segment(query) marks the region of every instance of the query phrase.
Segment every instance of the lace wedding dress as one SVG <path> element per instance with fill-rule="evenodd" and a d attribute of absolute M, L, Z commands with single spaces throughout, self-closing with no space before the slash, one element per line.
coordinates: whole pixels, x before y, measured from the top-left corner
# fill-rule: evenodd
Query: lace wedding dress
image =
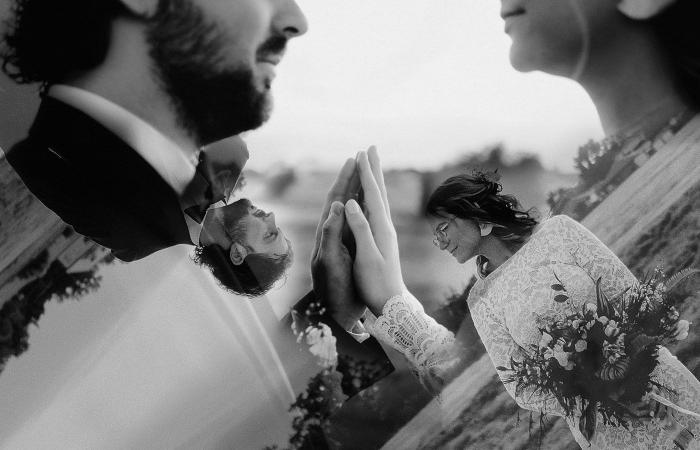
<path fill-rule="evenodd" d="M 531 345 L 539 342 L 541 334 L 538 328 L 542 321 L 566 314 L 570 307 L 554 301 L 551 286 L 560 280 L 565 285 L 575 308 L 596 298 L 594 280 L 601 277 L 603 291 L 611 297 L 637 282 L 633 275 L 613 253 L 582 225 L 565 216 L 556 216 L 543 223 L 522 248 L 484 279 L 478 281 L 470 292 L 468 303 L 475 326 L 494 365 L 509 367 L 511 358 L 518 360 Z M 444 384 L 446 377 L 459 358 L 454 335 L 427 315 L 418 301 L 407 290 L 403 295 L 394 297 L 387 302 L 378 318 L 370 317 L 366 324 L 369 332 L 380 340 L 401 352 L 408 360 L 424 385 L 434 389 Z M 568 418 L 567 422 L 578 444 L 584 448 L 674 449 L 673 440 L 681 428 L 676 424 L 675 429 L 659 419 L 636 420 L 631 422 L 631 429 L 605 426 L 599 415 L 594 436 L 590 444 L 578 430 L 578 417 Z M 659 365 L 652 376 L 662 384 L 675 392 L 664 394 L 679 407 L 700 412 L 700 383 L 686 367 L 666 349 L 662 348 L 659 353 Z M 522 408 L 564 417 L 564 411 L 556 400 L 531 394 L 516 395 L 514 383 L 504 383 L 507 391 Z M 696 436 L 700 436 L 700 422 L 679 413 L 677 420 Z M 690 442 L 689 448 L 700 448 L 700 441 L 697 437 Z"/>

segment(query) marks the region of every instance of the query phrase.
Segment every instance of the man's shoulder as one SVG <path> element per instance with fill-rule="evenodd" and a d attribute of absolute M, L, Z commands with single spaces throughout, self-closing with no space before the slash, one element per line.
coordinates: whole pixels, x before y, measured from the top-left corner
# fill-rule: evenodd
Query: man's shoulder
<path fill-rule="evenodd" d="M 78 232 L 115 251 L 120 260 L 134 260 L 173 244 L 191 242 L 176 194 L 142 158 L 122 140 L 84 113 L 55 99 L 45 98 L 26 138 L 13 146 L 7 153 L 7 160 L 18 174 L 32 194 Z"/>

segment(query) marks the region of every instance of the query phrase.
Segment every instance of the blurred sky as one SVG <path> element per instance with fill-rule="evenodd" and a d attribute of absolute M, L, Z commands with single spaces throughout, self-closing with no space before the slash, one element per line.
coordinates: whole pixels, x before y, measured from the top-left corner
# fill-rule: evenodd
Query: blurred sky
<path fill-rule="evenodd" d="M 571 81 L 538 73 L 522 75 L 511 68 L 508 61 L 509 39 L 503 32 L 503 22 L 499 16 L 500 2 L 493 0 L 441 0 L 437 2 L 414 0 L 298 0 L 310 23 L 309 33 L 291 42 L 274 84 L 275 111 L 269 124 L 247 136 L 252 152 L 250 167 L 260 169 L 276 162 L 315 164 L 335 166 L 346 156 L 371 144 L 378 144 L 386 166 L 427 168 L 441 165 L 468 150 L 477 150 L 488 144 L 504 142 L 511 151 L 530 151 L 539 154 L 547 166 L 571 171 L 576 148 L 588 139 L 601 137 L 602 133 L 592 104 L 581 88 Z"/>
<path fill-rule="evenodd" d="M 386 167 L 429 169 L 453 160 L 467 151 L 477 151 L 487 145 L 503 142 L 511 152 L 529 151 L 539 154 L 546 166 L 570 171 L 577 147 L 588 139 L 602 136 L 594 108 L 582 89 L 575 82 L 538 73 L 521 74 L 511 68 L 508 61 L 509 39 L 503 32 L 503 23 L 499 16 L 500 2 L 493 0 L 441 0 L 437 2 L 422 0 L 298 0 L 310 23 L 309 33 L 291 42 L 274 83 L 275 111 L 269 123 L 246 136 L 252 152 L 248 168 L 264 170 L 281 162 L 298 168 L 319 166 L 335 169 L 348 156 L 373 144 L 378 145 Z M 35 87 L 18 87 L 0 76 L 0 146 L 8 146 L 22 138 L 34 114 L 37 99 Z M 9 0 L 0 0 L 0 16 L 6 17 Z"/>

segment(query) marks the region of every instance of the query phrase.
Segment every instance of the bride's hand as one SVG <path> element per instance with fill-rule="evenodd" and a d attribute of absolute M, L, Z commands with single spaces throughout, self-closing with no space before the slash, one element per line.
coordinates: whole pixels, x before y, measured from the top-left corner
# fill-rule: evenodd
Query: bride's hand
<path fill-rule="evenodd" d="M 379 158 L 375 148 L 371 146 L 368 152 L 359 152 L 357 160 L 357 164 L 364 195 L 367 218 L 363 213 L 358 203 L 354 200 L 349 200 L 346 204 L 345 212 L 348 223 L 355 238 L 357 250 L 353 268 L 356 286 L 362 298 L 373 313 L 378 316 L 382 313 L 382 308 L 388 299 L 403 292 L 403 283 L 400 266 L 397 236 L 392 222 Z"/>

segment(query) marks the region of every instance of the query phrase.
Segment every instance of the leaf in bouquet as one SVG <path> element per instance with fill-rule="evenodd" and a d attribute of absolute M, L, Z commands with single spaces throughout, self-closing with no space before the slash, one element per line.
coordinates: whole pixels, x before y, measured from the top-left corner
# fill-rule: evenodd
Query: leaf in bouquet
<path fill-rule="evenodd" d="M 628 287 L 622 291 L 616 294 L 609 300 L 609 304 L 613 312 L 614 310 L 615 317 L 622 318 L 623 316 L 623 312 L 625 308 L 623 297 L 632 287 Z M 615 305 L 619 305 L 619 309 L 617 306 Z"/>
<path fill-rule="evenodd" d="M 554 300 L 559 303 L 563 303 L 567 301 L 569 297 L 568 296 L 563 294 L 559 294 L 554 297 Z"/>
<path fill-rule="evenodd" d="M 615 316 L 610 315 L 615 311 L 611 310 L 609 299 L 602 289 L 601 286 L 602 277 L 599 277 L 596 281 L 596 291 L 598 314 L 600 316 L 605 316 L 610 318 Z"/>
<path fill-rule="evenodd" d="M 589 341 L 594 343 L 598 346 L 602 348 L 603 342 L 607 339 L 604 331 L 605 328 L 603 324 L 597 321 L 596 321 L 589 331 L 588 338 Z"/>
<path fill-rule="evenodd" d="M 609 362 L 604 362 L 601 368 L 598 373 L 599 378 L 604 381 L 610 381 L 619 380 L 623 379 L 630 365 L 630 360 L 626 357 L 622 357 L 611 363 Z"/>
<path fill-rule="evenodd" d="M 619 293 L 614 295 L 610 300 L 611 303 L 615 303 L 623 297 L 631 288 L 632 287 L 628 287 Z"/>
<path fill-rule="evenodd" d="M 565 287 L 561 284 L 552 284 L 551 287 L 554 291 L 565 292 L 567 292 L 566 291 Z"/>
<path fill-rule="evenodd" d="M 687 268 L 682 270 L 671 277 L 666 284 L 667 291 L 671 291 L 676 287 L 682 282 L 691 276 L 696 274 L 700 274 L 700 269 L 696 268 Z"/>
<path fill-rule="evenodd" d="M 650 345 L 654 345 L 658 344 L 657 338 L 652 337 L 645 334 L 639 334 L 630 341 L 629 345 L 628 354 L 633 358 L 642 351 L 646 349 Z"/>
<path fill-rule="evenodd" d="M 594 435 L 596 427 L 597 417 L 597 404 L 594 402 L 589 402 L 589 403 L 581 417 L 579 421 L 579 429 L 585 438 L 590 442 Z"/>

